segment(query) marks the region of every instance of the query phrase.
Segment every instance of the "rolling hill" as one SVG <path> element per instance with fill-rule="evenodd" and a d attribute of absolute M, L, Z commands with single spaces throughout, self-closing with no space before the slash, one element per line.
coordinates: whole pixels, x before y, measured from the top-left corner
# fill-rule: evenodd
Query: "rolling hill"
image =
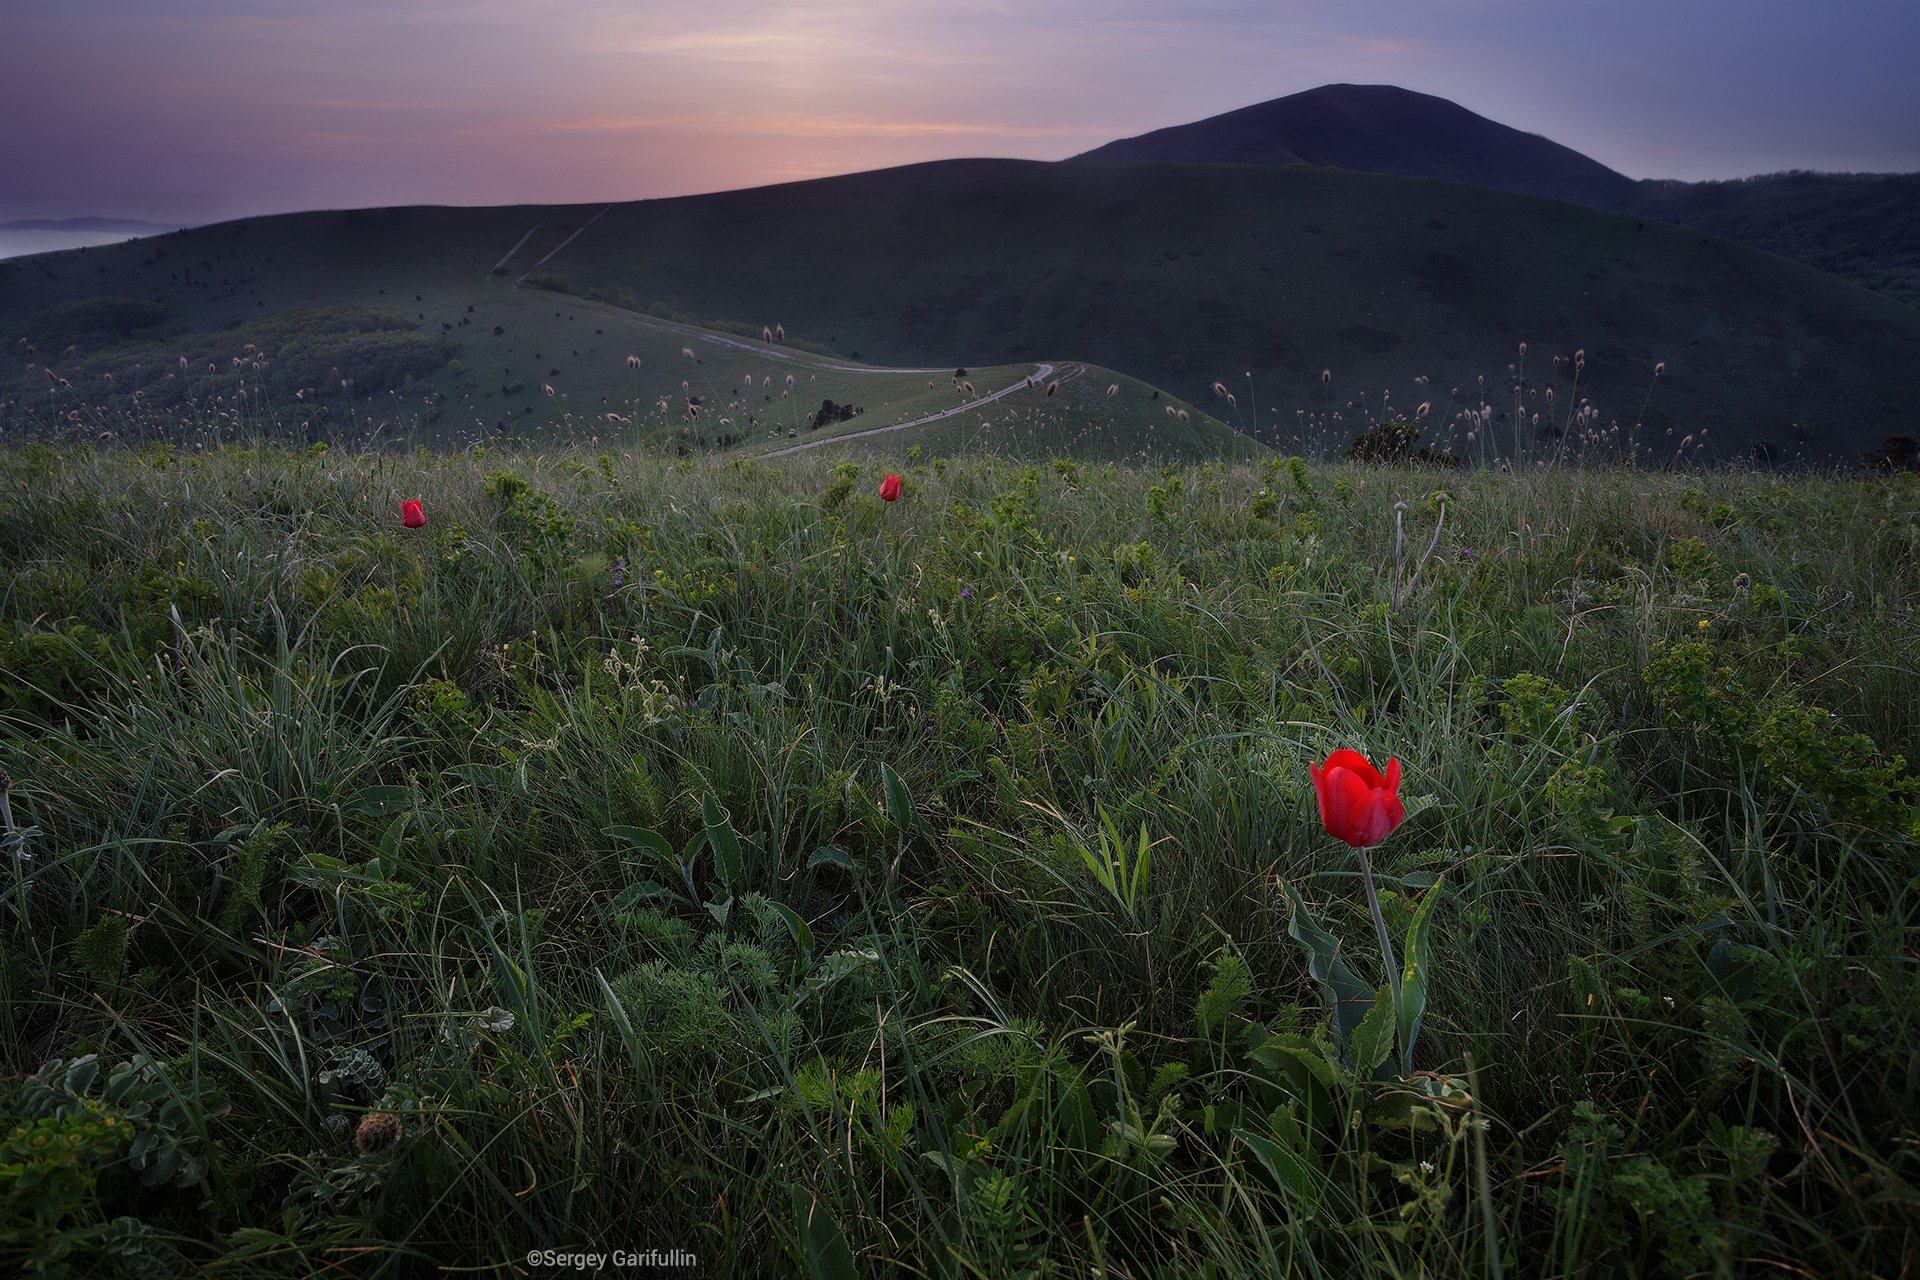
<path fill-rule="evenodd" d="M 1391 86 L 1333 84 L 1204 119 L 1113 142 L 1073 158 L 1070 163 L 1128 164 L 1165 163 L 1308 165 L 1453 182 L 1610 208 L 1629 204 L 1636 190 L 1634 181 L 1565 146 L 1484 118 L 1448 100 Z"/>
<path fill-rule="evenodd" d="M 1557 199 L 1709 232 L 1811 265 L 1920 306 L 1920 174 L 1834 174 L 1790 172 L 1716 183 L 1631 179 L 1567 147 L 1480 116 L 1448 100 L 1389 85 L 1330 85 L 1112 143 L 1073 158 L 1072 163 L 1153 163 L 1311 165 L 1454 182 Z"/>
<path fill-rule="evenodd" d="M 628 393 L 624 357 L 645 311 L 753 335 L 772 324 L 840 361 L 940 370 L 920 391 L 951 398 L 951 369 L 1080 362 L 1156 385 L 1186 405 L 1288 449 L 1340 450 L 1368 420 L 1432 404 L 1427 439 L 1463 444 L 1468 410 L 1485 410 L 1478 448 L 1566 425 L 1590 399 L 1599 433 L 1611 422 L 1659 455 L 1690 436 L 1719 455 L 1851 460 L 1905 427 L 1911 371 L 1920 352 L 1920 312 L 1806 267 L 1672 225 L 1451 183 L 1293 166 L 1129 165 L 954 161 L 713 195 L 608 206 L 384 209 L 250 219 L 111 247 L 0 264 L 0 334 L 21 345 L 55 306 L 102 295 L 144 299 L 161 312 L 140 334 L 68 343 L 12 366 L 4 395 L 14 421 L 45 420 L 58 379 L 142 341 L 152 362 L 199 334 L 193 359 L 234 360 L 242 331 L 288 309 L 319 306 L 392 307 L 420 341 L 458 343 L 458 354 L 390 390 L 393 404 L 415 395 L 451 433 L 565 420 L 562 403 L 605 415 Z M 1166 413 L 1143 385 L 1144 409 Z"/>

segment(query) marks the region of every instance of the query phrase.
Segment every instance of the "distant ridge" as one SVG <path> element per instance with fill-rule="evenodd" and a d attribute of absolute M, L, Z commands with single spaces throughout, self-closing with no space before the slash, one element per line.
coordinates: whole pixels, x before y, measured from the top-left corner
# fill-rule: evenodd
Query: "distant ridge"
<path fill-rule="evenodd" d="M 1066 165 L 1151 163 L 1313 166 L 1444 181 L 1554 199 L 1706 231 L 1825 270 L 1920 307 L 1920 174 L 1840 174 L 1793 171 L 1730 181 L 1633 180 L 1565 146 L 1487 119 L 1445 99 L 1392 86 L 1335 84 L 1111 143 L 1065 161 Z"/>
<path fill-rule="evenodd" d="M 1321 166 L 1460 183 L 1608 208 L 1630 204 L 1638 185 L 1631 179 L 1565 146 L 1487 119 L 1445 99 L 1392 86 L 1332 84 L 1201 120 L 1113 142 L 1072 158 L 1069 163 L 1193 163 Z"/>
<path fill-rule="evenodd" d="M 37 231 L 154 234 L 182 229 L 180 224 L 159 224 L 137 220 L 89 216 L 61 219 L 27 219 L 0 223 L 0 231 Z"/>

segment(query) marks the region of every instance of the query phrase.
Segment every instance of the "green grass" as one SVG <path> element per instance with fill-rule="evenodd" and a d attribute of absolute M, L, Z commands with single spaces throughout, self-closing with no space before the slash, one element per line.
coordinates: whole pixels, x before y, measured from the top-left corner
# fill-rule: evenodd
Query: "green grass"
<path fill-rule="evenodd" d="M 1462 412 L 1489 405 L 1500 439 L 1512 435 L 1512 413 L 1560 429 L 1583 397 L 1616 447 L 1633 435 L 1657 457 L 1689 434 L 1723 460 L 1766 446 L 1779 459 L 1851 461 L 1907 427 L 1920 311 L 1811 269 L 1684 227 L 1455 185 L 1320 169 L 1193 165 L 1087 166 L 968 160 L 753 190 L 601 207 L 411 208 L 262 218 L 0 266 L 0 333 L 16 344 L 49 308 L 102 295 L 157 299 L 169 310 L 156 339 L 227 333 L 292 307 L 392 306 L 429 336 L 459 340 L 464 372 L 421 379 L 418 395 L 444 394 L 440 420 L 449 434 L 562 419 L 540 391 L 549 382 L 585 417 L 625 396 L 628 340 L 609 305 L 513 285 L 530 271 L 716 324 L 783 326 L 790 339 L 873 364 L 929 369 L 1086 362 L 1153 385 L 1291 452 L 1341 450 L 1388 401 L 1401 413 L 1431 401 L 1430 439 L 1463 442 Z M 49 369 L 81 389 L 73 370 L 118 341 L 65 355 L 65 344 L 8 368 L 0 416 L 45 426 Z M 1242 422 L 1214 401 L 1216 380 L 1237 395 Z M 1578 350 L 1587 357 L 1577 390 L 1568 363 Z M 399 417 L 385 398 L 360 414 Z M 1649 397 L 1656 361 L 1668 371 Z"/>
<path fill-rule="evenodd" d="M 1151 469 L 1060 460 L 626 459 L 582 449 L 413 455 L 81 449 L 0 454 L 0 749 L 20 844 L 0 883 L 0 1046 L 8 1113 L 0 1255 L 70 1273 L 389 1274 L 506 1269 L 535 1249 L 688 1249 L 703 1273 L 1222 1276 L 1902 1274 L 1920 1258 L 1912 1145 L 1920 1117 L 1914 951 L 1920 493 L 1915 481 L 1579 472 L 1456 475 L 1258 463 Z M 1411 1083 L 1345 1071 L 1288 920 L 1291 888 L 1370 975 L 1376 951 L 1352 852 L 1321 832 L 1306 767 L 1341 746 L 1403 761 L 1409 819 L 1374 855 L 1395 934 L 1432 894 L 1429 1006 Z M 402 530 L 397 500 L 419 494 L 430 523 Z M 873 496 L 884 469 L 907 477 L 901 502 Z"/>
<path fill-rule="evenodd" d="M 47 308 L 21 337 L 28 351 L 72 349 L 57 379 L 36 368 L 37 382 L 14 403 L 16 419 L 50 439 L 207 446 L 238 439 L 297 445 L 583 445 L 676 454 L 812 448 L 837 436 L 886 430 L 884 444 L 869 434 L 866 446 L 946 452 L 987 450 L 1010 456 L 1190 461 L 1256 456 L 1266 449 L 1205 411 L 1134 379 L 1085 364 L 891 369 L 856 363 L 783 342 L 764 341 L 599 301 L 504 285 L 452 306 L 440 327 L 384 304 L 287 309 L 218 333 L 168 333 L 163 306 L 126 298 L 97 298 Z M 858 410 L 848 419 L 822 416 L 828 403 Z"/>

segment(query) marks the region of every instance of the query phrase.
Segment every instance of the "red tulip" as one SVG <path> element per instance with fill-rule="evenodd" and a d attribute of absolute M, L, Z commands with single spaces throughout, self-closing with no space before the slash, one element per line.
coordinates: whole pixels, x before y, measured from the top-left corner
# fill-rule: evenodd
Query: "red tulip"
<path fill-rule="evenodd" d="M 882 500 L 890 503 L 896 501 L 900 496 L 902 485 L 902 478 L 896 474 L 888 474 L 879 487 L 879 496 Z"/>
<path fill-rule="evenodd" d="M 1368 848 L 1383 842 L 1404 819 L 1404 808 L 1397 794 L 1402 770 L 1397 758 L 1391 759 L 1384 776 L 1356 751 L 1344 749 L 1333 752 L 1322 765 L 1310 765 L 1310 774 L 1316 791 L 1322 822 L 1328 833 L 1356 848 Z"/>
<path fill-rule="evenodd" d="M 406 500 L 401 503 L 403 526 L 410 528 L 418 528 L 424 526 L 426 522 L 421 501 L 417 500 Z"/>

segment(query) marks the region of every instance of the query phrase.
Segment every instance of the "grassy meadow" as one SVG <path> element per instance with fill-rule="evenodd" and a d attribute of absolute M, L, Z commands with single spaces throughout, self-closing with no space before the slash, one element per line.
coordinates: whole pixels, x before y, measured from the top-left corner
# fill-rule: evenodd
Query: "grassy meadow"
<path fill-rule="evenodd" d="M 546 1274 L 529 1251 L 685 1250 L 679 1274 L 1026 1276 L 1900 1276 L 1920 1263 L 1920 1009 L 1914 1000 L 1920 719 L 1920 484 L 1912 474 L 1865 479 L 1533 469 L 1512 474 L 1325 467 L 1282 458 L 1168 467 L 984 458 L 926 461 L 854 443 L 777 460 L 480 447 L 453 454 L 33 446 L 0 454 L 0 765 L 11 777 L 0 891 L 0 1043 L 8 1128 L 0 1161 L 0 1255 L 9 1269 L 83 1275 Z M 1407 819 L 1371 856 L 1418 1028 L 1375 1017 L 1380 956 L 1354 851 L 1322 831 L 1308 769 L 1339 747 L 1402 762 Z M 403 529 L 398 502 L 419 497 L 428 523 Z M 897 504 L 874 496 L 887 470 L 906 477 Z"/>

